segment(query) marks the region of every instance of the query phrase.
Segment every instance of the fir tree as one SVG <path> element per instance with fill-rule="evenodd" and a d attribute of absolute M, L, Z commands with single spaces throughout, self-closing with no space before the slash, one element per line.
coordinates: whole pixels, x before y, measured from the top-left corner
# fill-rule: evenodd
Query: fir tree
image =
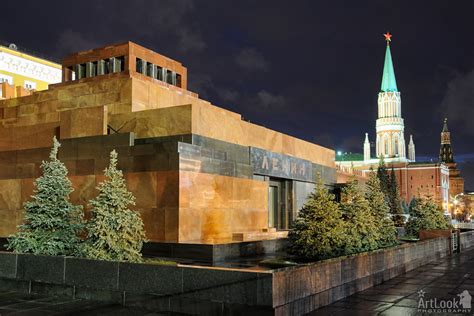
<path fill-rule="evenodd" d="M 68 172 L 66 167 L 57 157 L 57 155 L 60 144 L 54 136 L 53 141 L 53 146 L 49 157 L 50 161 L 43 161 L 41 165 L 43 175 L 36 179 L 34 193 L 31 200 L 24 203 L 25 213 L 24 223 L 18 227 L 18 232 L 10 237 L 8 248 L 20 253 L 30 253 L 48 255 L 76 255 L 80 241 L 79 235 L 84 227 L 82 207 L 74 205 L 69 201 L 69 196 L 73 191 L 71 183 L 67 176 Z"/>
<path fill-rule="evenodd" d="M 365 199 L 364 194 L 359 188 L 357 180 L 353 177 L 347 184 L 342 193 L 341 207 L 343 212 L 343 217 L 346 223 L 346 232 L 347 240 L 344 253 L 349 254 L 377 249 L 379 237 L 376 224 L 367 200 Z"/>
<path fill-rule="evenodd" d="M 388 247 L 397 244 L 397 232 L 392 219 L 389 213 L 389 208 L 384 194 L 381 188 L 380 180 L 375 172 L 371 172 L 366 183 L 365 197 L 369 205 L 373 217 L 377 232 L 376 236 L 378 237 L 377 241 L 378 247 Z"/>
<path fill-rule="evenodd" d="M 387 171 L 383 156 L 381 156 L 379 161 L 379 165 L 377 169 L 377 176 L 380 182 L 380 184 L 382 191 L 386 197 L 387 199 L 389 188 L 389 181 L 390 183 L 389 175 Z"/>
<path fill-rule="evenodd" d="M 289 241 L 289 252 L 292 254 L 302 258 L 319 260 L 334 257 L 341 255 L 345 239 L 344 228 L 341 211 L 338 203 L 334 201 L 334 195 L 329 193 L 320 180 L 315 189 L 309 196 L 305 204 L 299 212 L 288 237 Z"/>
<path fill-rule="evenodd" d="M 402 205 L 397 181 L 393 166 L 392 167 L 391 173 L 389 177 L 388 196 L 388 203 L 390 210 L 391 215 L 396 227 L 403 227 L 404 221 Z"/>
<path fill-rule="evenodd" d="M 405 226 L 407 236 L 418 237 L 420 230 L 449 229 L 451 226 L 447 218 L 445 218 L 442 210 L 439 204 L 434 201 L 430 196 L 427 197 L 419 197 L 412 199 L 409 207 L 410 217 Z"/>
<path fill-rule="evenodd" d="M 139 214 L 129 209 L 129 205 L 135 205 L 135 199 L 131 192 L 128 191 L 123 175 L 122 171 L 117 169 L 117 153 L 114 149 L 110 155 L 110 164 L 105 170 L 106 180 L 97 186 L 99 193 L 97 197 L 90 202 L 92 209 L 92 216 L 87 226 L 88 234 L 88 238 L 84 246 L 83 251 L 85 256 L 94 259 L 138 262 L 142 261 L 141 250 L 145 237 L 144 224 Z"/>

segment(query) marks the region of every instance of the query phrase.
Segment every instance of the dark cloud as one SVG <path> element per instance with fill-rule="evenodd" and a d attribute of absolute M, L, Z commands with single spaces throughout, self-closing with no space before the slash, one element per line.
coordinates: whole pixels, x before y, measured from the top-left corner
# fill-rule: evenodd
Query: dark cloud
<path fill-rule="evenodd" d="M 206 45 L 204 41 L 200 32 L 192 31 L 188 29 L 180 29 L 177 34 L 179 39 L 178 42 L 178 46 L 180 50 L 184 52 L 201 51 L 206 47 Z"/>
<path fill-rule="evenodd" d="M 449 125 L 454 126 L 465 131 L 469 136 L 474 136 L 474 68 L 472 70 L 466 73 L 458 73 L 456 77 L 449 82 L 447 90 L 441 104 L 442 113 L 449 119 Z"/>
<path fill-rule="evenodd" d="M 88 38 L 80 32 L 69 29 L 67 29 L 62 32 L 59 35 L 57 43 L 57 51 L 61 52 L 63 56 L 82 50 L 87 50 L 98 46 L 99 43 L 92 39 Z"/>
<path fill-rule="evenodd" d="M 239 92 L 234 90 L 222 88 L 222 89 L 217 90 L 217 93 L 222 100 L 234 103 L 238 101 L 239 96 Z"/>
<path fill-rule="evenodd" d="M 257 71 L 261 71 L 267 69 L 268 63 L 264 57 L 260 52 L 253 48 L 244 48 L 237 54 L 235 58 L 236 62 L 239 66 L 245 70 L 250 72 Z"/>
<path fill-rule="evenodd" d="M 247 119 L 270 128 L 311 141 L 327 144 L 344 151 L 361 152 L 365 131 L 374 141 L 378 91 L 380 86 L 385 46 L 382 35 L 388 28 L 393 34 L 391 47 L 398 86 L 402 94 L 402 111 L 405 121 L 407 143 L 409 134 L 414 134 L 417 155 L 437 158 L 443 118 L 449 117 L 455 155 L 473 153 L 473 96 L 474 42 L 468 39 L 472 38 L 474 4 L 473 0 L 444 1 L 440 0 L 400 1 L 396 0 L 355 2 L 339 1 L 322 2 L 305 0 L 294 2 L 275 0 L 208 1 L 166 0 L 155 1 L 137 0 L 82 0 L 72 5 L 66 1 L 53 0 L 47 1 L 23 0 L 21 6 L 13 2 L 2 3 L 2 25 L 16 25 L 1 29 L 3 39 L 59 59 L 69 52 L 130 40 L 181 62 L 188 68 L 189 88 L 214 104 L 242 114 Z"/>
<path fill-rule="evenodd" d="M 286 102 L 286 98 L 281 95 L 274 94 L 265 90 L 262 90 L 257 93 L 256 98 L 256 102 L 255 106 L 264 110 L 272 110 L 281 109 L 285 107 L 287 103 Z"/>

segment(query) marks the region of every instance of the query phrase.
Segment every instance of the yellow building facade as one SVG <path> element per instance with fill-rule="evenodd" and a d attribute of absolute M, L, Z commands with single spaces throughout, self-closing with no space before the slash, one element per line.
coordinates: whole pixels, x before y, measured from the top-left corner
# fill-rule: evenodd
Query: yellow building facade
<path fill-rule="evenodd" d="M 55 63 L 18 50 L 15 44 L 11 44 L 7 46 L 0 45 L 0 98 L 4 99 L 28 95 L 33 91 L 47 90 L 48 85 L 61 82 L 61 65 Z"/>

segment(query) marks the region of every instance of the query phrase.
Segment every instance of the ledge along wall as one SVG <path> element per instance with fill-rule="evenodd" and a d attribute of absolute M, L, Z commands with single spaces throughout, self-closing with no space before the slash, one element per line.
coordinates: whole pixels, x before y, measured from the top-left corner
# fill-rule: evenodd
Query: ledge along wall
<path fill-rule="evenodd" d="M 254 312 L 258 311 L 262 315 L 298 315 L 306 313 L 383 282 L 421 266 L 435 261 L 451 254 L 451 241 L 449 237 L 441 237 L 348 257 L 336 258 L 315 263 L 269 271 L 255 271 L 205 267 L 181 266 L 167 266 L 99 261 L 66 257 L 52 257 L 0 252 L 0 290 L 9 290 L 52 295 L 62 295 L 121 303 L 127 306 L 138 306 L 156 311 L 167 311 L 219 315 L 226 315 L 230 313 Z M 469 246 L 474 246 L 474 232 L 460 234 L 462 251 L 474 251 Z"/>

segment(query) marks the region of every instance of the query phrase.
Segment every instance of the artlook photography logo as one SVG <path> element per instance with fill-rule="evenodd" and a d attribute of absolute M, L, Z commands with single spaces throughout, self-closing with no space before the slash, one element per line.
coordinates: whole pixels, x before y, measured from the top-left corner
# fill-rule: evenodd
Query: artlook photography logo
<path fill-rule="evenodd" d="M 425 297 L 426 292 L 423 289 L 417 292 L 419 296 L 418 307 L 418 312 L 433 313 L 471 313 L 471 300 L 472 298 L 470 294 L 467 290 L 462 291 L 461 293 L 450 299 L 446 299 L 430 298 Z"/>

